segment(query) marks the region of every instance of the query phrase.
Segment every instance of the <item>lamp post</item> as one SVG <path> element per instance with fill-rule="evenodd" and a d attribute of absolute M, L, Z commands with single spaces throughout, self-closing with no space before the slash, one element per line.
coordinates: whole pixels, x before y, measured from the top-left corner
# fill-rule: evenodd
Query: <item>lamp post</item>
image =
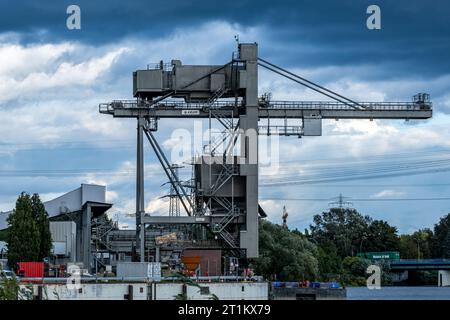
<path fill-rule="evenodd" d="M 420 241 L 418 238 L 417 243 L 417 258 L 418 256 L 417 260 L 420 260 Z"/>
<path fill-rule="evenodd" d="M 359 251 L 361 254 L 362 250 L 362 245 L 365 239 L 366 241 L 367 237 L 367 234 L 363 234 L 362 237 L 360 244 L 360 251 Z"/>

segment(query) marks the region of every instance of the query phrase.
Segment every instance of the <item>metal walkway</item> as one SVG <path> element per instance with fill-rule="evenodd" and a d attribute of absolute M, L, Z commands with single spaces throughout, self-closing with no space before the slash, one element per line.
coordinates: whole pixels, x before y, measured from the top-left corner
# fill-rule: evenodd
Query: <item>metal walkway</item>
<path fill-rule="evenodd" d="M 259 103 L 259 118 L 271 118 L 275 119 L 296 118 L 302 118 L 306 115 L 315 115 L 323 119 L 353 118 L 371 119 L 375 118 L 380 119 L 426 119 L 432 117 L 432 103 L 402 102 L 359 102 L 365 109 L 357 109 L 342 103 L 330 101 L 278 101 L 264 102 Z M 209 118 L 209 109 L 228 111 L 222 117 L 232 117 L 236 118 L 243 113 L 244 109 L 240 104 L 236 106 L 234 101 L 227 101 L 215 102 L 211 104 L 205 103 L 188 103 L 180 101 L 169 101 L 162 103 L 157 103 L 152 105 L 148 102 L 133 100 L 118 100 L 108 103 L 103 103 L 99 105 L 99 112 L 105 114 L 109 114 L 115 117 L 125 117 L 136 116 L 166 118 L 177 118 L 181 117 L 192 118 Z"/>

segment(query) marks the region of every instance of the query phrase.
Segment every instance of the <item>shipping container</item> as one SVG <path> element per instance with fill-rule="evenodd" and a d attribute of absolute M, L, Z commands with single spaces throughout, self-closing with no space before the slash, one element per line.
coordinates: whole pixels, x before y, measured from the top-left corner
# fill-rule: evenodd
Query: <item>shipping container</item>
<path fill-rule="evenodd" d="M 27 278 L 43 278 L 44 276 L 44 263 L 42 262 L 19 262 L 19 266 L 18 273 L 17 273 L 20 277 Z M 41 282 L 38 280 L 34 280 L 30 282 Z"/>

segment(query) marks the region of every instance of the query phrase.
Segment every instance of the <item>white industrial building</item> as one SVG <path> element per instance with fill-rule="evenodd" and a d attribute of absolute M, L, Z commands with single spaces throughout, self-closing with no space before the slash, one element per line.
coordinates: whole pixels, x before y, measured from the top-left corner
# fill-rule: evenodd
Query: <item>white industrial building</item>
<path fill-rule="evenodd" d="M 110 270 L 116 266 L 118 261 L 136 261 L 136 230 L 119 230 L 118 225 L 107 218 L 106 212 L 113 206 L 106 202 L 106 187 L 101 185 L 83 184 L 78 188 L 53 199 L 43 203 L 50 219 L 50 227 L 53 243 L 53 253 L 52 262 L 57 265 L 72 262 L 82 263 L 83 267 L 91 272 L 102 270 Z M 160 262 L 173 265 L 179 263 L 182 252 L 189 253 L 189 249 L 197 249 L 205 243 L 205 241 L 196 241 L 179 229 L 176 238 L 176 248 L 170 241 L 156 246 L 156 238 L 174 231 L 168 227 L 158 228 L 154 230 L 147 229 L 145 233 L 146 245 L 146 261 L 153 262 Z M 210 257 L 211 250 L 206 250 L 207 256 L 203 258 L 207 262 L 211 259 L 215 260 L 217 272 L 215 273 L 206 270 L 209 275 L 220 275 L 222 270 L 220 262 L 220 249 L 217 257 Z M 8 228 L 7 219 L 12 211 L 0 213 L 0 230 Z M 201 254 L 196 250 L 195 255 Z M 177 217 L 170 217 L 176 220 Z"/>
<path fill-rule="evenodd" d="M 106 203 L 106 186 L 87 184 L 82 184 L 79 188 L 64 194 L 56 198 L 43 203 L 51 221 L 50 228 L 52 235 L 54 253 L 56 257 L 65 262 L 77 261 L 82 263 L 89 268 L 92 264 L 91 244 L 92 228 L 92 219 L 102 215 L 113 205 Z M 7 218 L 13 211 L 0 213 L 0 230 L 8 228 Z"/>

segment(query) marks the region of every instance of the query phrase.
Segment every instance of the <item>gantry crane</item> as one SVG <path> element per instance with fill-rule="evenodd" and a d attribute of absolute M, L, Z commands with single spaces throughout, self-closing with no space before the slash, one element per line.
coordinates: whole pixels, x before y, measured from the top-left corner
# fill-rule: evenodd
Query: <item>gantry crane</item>
<path fill-rule="evenodd" d="M 258 47 L 256 43 L 240 43 L 230 62 L 223 65 L 184 65 L 178 60 L 172 60 L 170 64 L 161 64 L 133 72 L 133 94 L 136 100 L 117 100 L 99 105 L 99 112 L 119 118 L 137 118 L 136 225 L 136 241 L 141 261 L 144 261 L 145 224 L 201 224 L 220 239 L 224 247 L 241 253 L 246 258 L 258 258 L 258 227 L 259 215 L 266 215 L 258 203 L 258 135 L 267 134 L 306 136 L 320 136 L 322 132 L 322 119 L 426 119 L 432 117 L 432 105 L 428 94 L 416 94 L 411 102 L 357 102 L 258 57 Z M 194 160 L 194 178 L 189 192 L 185 183 L 181 182 L 153 134 L 158 128 L 158 120 L 166 118 L 203 119 L 217 120 L 225 129 L 218 139 L 210 139 L 202 155 Z M 183 216 L 153 216 L 144 212 L 144 179 L 143 144 L 144 136 L 148 139 L 187 215 Z M 268 95 L 258 98 L 258 66 L 262 67 L 328 97 L 331 101 L 272 101 Z M 298 119 L 298 126 L 270 124 L 271 119 Z M 259 125 L 260 119 L 266 119 L 266 125 Z M 234 152 L 235 147 L 240 151 Z"/>

